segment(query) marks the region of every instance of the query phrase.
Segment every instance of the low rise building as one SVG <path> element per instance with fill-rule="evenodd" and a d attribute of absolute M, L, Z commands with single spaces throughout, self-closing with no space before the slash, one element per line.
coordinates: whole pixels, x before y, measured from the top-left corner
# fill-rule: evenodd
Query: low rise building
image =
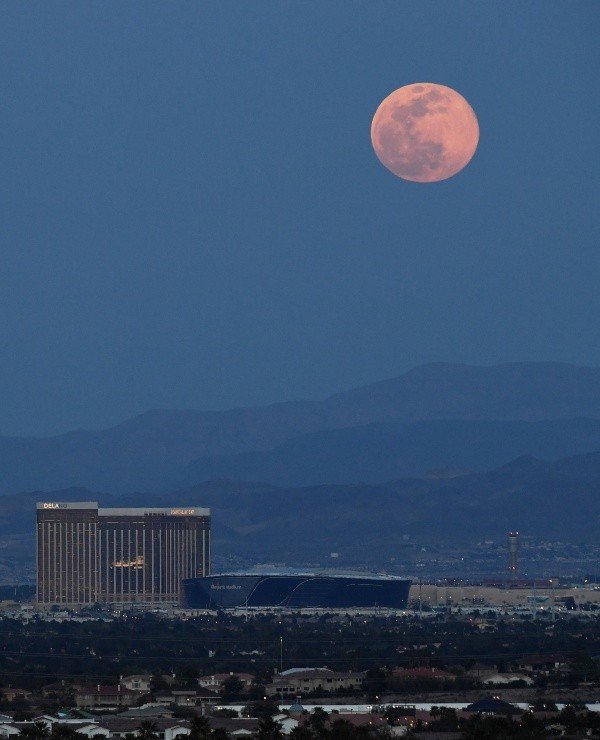
<path fill-rule="evenodd" d="M 21 729 L 16 723 L 9 721 L 2 721 L 0 724 L 0 738 L 15 738 L 20 735 Z"/>
<path fill-rule="evenodd" d="M 130 690 L 142 693 L 150 692 L 151 686 L 152 676 L 149 674 L 136 674 L 138 675 L 120 676 L 120 684 Z"/>
<path fill-rule="evenodd" d="M 332 692 L 340 689 L 349 690 L 361 690 L 366 673 L 362 672 L 337 672 L 324 668 L 293 668 L 274 675 L 271 683 L 265 687 L 268 696 L 295 696 L 319 691 Z"/>
<path fill-rule="evenodd" d="M 416 667 L 414 668 L 397 668 L 392 671 L 391 676 L 392 680 L 406 680 L 433 679 L 451 681 L 455 681 L 456 677 L 453 673 L 434 667 Z"/>
<path fill-rule="evenodd" d="M 495 673 L 486 677 L 483 682 L 487 685 L 494 686 L 499 686 L 508 685 L 515 682 L 522 682 L 528 686 L 533 685 L 534 681 L 532 677 L 519 673 Z"/>
<path fill-rule="evenodd" d="M 137 734 L 140 726 L 140 719 L 129 718 L 113 717 L 107 718 L 103 717 L 100 721 L 99 725 L 109 731 L 109 737 L 115 740 L 124 740 L 128 735 Z M 190 734 L 190 726 L 188 721 L 179 719 L 161 718 L 156 718 L 151 721 L 155 727 L 159 740 L 174 740 L 178 737 L 183 737 Z"/>
<path fill-rule="evenodd" d="M 220 673 L 204 676 L 200 676 L 198 679 L 198 686 L 218 692 L 222 689 L 223 683 L 234 676 L 240 680 L 245 689 L 249 688 L 255 680 L 255 676 L 252 674 L 240 672 L 238 673 L 231 672 L 227 673 Z"/>
<path fill-rule="evenodd" d="M 218 694 L 210 689 L 201 688 L 199 689 L 182 689 L 164 690 L 155 692 L 154 699 L 157 703 L 167 705 L 174 705 L 179 707 L 186 706 L 198 706 L 204 703 L 216 703 L 220 698 Z"/>
<path fill-rule="evenodd" d="M 12 702 L 16 700 L 21 699 L 27 700 L 32 696 L 32 692 L 28 690 L 19 688 L 3 688 L 2 691 L 2 695 L 5 701 Z"/>
<path fill-rule="evenodd" d="M 75 693 L 75 701 L 77 708 L 84 709 L 107 708 L 120 708 L 133 706 L 140 694 L 121 685 L 113 686 L 99 685 L 82 688 Z"/>

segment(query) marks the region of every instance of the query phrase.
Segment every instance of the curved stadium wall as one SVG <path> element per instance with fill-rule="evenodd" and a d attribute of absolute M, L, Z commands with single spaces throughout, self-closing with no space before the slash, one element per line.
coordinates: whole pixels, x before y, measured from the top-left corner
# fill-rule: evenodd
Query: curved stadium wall
<path fill-rule="evenodd" d="M 231 574 L 183 580 L 183 594 L 186 605 L 191 608 L 208 609 L 247 608 L 258 607 L 307 608 L 383 608 L 402 609 L 406 607 L 411 580 L 390 576 L 371 576 L 303 574 Z"/>

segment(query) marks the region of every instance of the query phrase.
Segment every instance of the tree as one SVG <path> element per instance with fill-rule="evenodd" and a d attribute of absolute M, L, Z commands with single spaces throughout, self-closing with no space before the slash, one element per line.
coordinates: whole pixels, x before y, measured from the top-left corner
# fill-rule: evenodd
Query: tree
<path fill-rule="evenodd" d="M 344 719 L 336 719 L 331 723 L 328 735 L 332 740 L 348 740 L 356 736 L 356 730 L 353 724 Z"/>
<path fill-rule="evenodd" d="M 50 731 L 44 722 L 39 721 L 31 724 L 31 725 L 23 727 L 20 732 L 20 737 L 29 740 L 48 740 L 50 736 Z"/>
<path fill-rule="evenodd" d="M 316 707 L 311 714 L 308 721 L 310 727 L 318 736 L 323 734 L 329 719 L 328 713 L 320 707 Z"/>
<path fill-rule="evenodd" d="M 151 681 L 151 687 L 152 691 L 166 690 L 170 687 L 159 670 L 152 674 Z"/>
<path fill-rule="evenodd" d="M 29 711 L 18 710 L 14 712 L 13 721 L 18 722 L 23 722 L 30 721 L 33 717 L 33 712 Z"/>
<path fill-rule="evenodd" d="M 395 737 L 390 727 L 388 726 L 381 726 L 369 732 L 369 737 L 374 738 L 378 740 L 391 740 Z"/>
<path fill-rule="evenodd" d="M 269 718 L 278 713 L 279 709 L 278 703 L 271 698 L 267 698 L 262 700 L 256 701 L 244 708 L 243 713 L 253 717 L 256 717 L 260 719 Z"/>
<path fill-rule="evenodd" d="M 289 736 L 291 740 L 314 740 L 315 736 L 313 732 L 307 727 L 303 726 L 298 726 L 293 728 Z"/>
<path fill-rule="evenodd" d="M 223 708 L 212 711 L 212 716 L 216 717 L 231 718 L 236 718 L 240 716 L 238 711 L 230 708 Z"/>
<path fill-rule="evenodd" d="M 520 734 L 532 738 L 538 737 L 542 738 L 547 736 L 543 721 L 537 719 L 533 713 L 529 712 L 525 712 L 521 717 L 520 724 Z"/>
<path fill-rule="evenodd" d="M 442 707 L 432 707 L 430 714 L 434 719 L 429 726 L 432 731 L 434 730 L 438 732 L 454 732 L 458 730 L 459 725 L 456 710 L 452 708 Z"/>
<path fill-rule="evenodd" d="M 206 717 L 196 716 L 190 721 L 190 729 L 189 740 L 205 740 L 210 737 L 211 733 L 210 723 Z"/>
<path fill-rule="evenodd" d="M 76 732 L 74 729 L 66 725 L 55 723 L 52 728 L 51 736 L 51 740 L 83 740 L 86 736 L 81 733 Z"/>
<path fill-rule="evenodd" d="M 211 740 L 228 740 L 230 736 L 228 732 L 223 728 L 217 728 L 212 731 L 211 736 Z"/>
<path fill-rule="evenodd" d="M 284 737 L 283 736 L 281 724 L 275 721 L 270 716 L 261 720 L 258 727 L 256 736 L 258 740 L 277 740 Z"/>
<path fill-rule="evenodd" d="M 233 702 L 239 699 L 244 689 L 244 683 L 237 675 L 233 674 L 222 682 L 222 691 L 221 695 L 224 702 Z"/>
<path fill-rule="evenodd" d="M 197 686 L 197 683 L 199 675 L 198 665 L 194 662 L 190 662 L 183 665 L 178 671 L 178 676 L 186 687 L 191 687 Z"/>
<path fill-rule="evenodd" d="M 477 714 L 465 721 L 462 728 L 463 738 L 466 740 L 504 740 L 508 737 L 513 737 L 516 733 L 518 729 L 517 725 L 509 718 L 497 716 L 484 716 Z"/>
<path fill-rule="evenodd" d="M 264 683 L 260 682 L 261 681 L 255 679 L 248 690 L 248 699 L 252 701 L 258 700 L 265 696 L 265 691 L 266 691 Z"/>
<path fill-rule="evenodd" d="M 140 740 L 159 740 L 158 729 L 156 723 L 150 720 L 143 720 L 139 726 L 137 735 Z"/>
<path fill-rule="evenodd" d="M 385 671 L 378 667 L 373 667 L 367 671 L 364 682 L 364 689 L 368 696 L 373 699 L 380 697 L 385 693 L 387 684 Z"/>

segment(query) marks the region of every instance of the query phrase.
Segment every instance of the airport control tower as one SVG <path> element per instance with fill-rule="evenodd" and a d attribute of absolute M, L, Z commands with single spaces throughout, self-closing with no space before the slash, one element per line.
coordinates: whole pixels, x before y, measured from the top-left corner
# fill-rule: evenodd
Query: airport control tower
<path fill-rule="evenodd" d="M 517 574 L 518 564 L 519 534 L 519 532 L 508 532 L 508 566 L 509 572 L 512 578 L 516 578 Z"/>

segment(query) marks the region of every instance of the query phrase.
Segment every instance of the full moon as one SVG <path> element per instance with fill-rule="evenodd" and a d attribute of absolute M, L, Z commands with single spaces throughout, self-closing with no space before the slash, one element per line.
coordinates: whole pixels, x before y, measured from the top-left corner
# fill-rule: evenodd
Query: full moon
<path fill-rule="evenodd" d="M 371 139 L 375 153 L 384 166 L 403 179 L 416 182 L 436 182 L 452 177 L 466 166 L 474 155 L 479 139 L 479 127 L 475 113 L 467 101 L 457 91 L 443 85 L 431 83 L 415 83 L 397 89 L 382 101 L 374 115 L 371 127 Z"/>

